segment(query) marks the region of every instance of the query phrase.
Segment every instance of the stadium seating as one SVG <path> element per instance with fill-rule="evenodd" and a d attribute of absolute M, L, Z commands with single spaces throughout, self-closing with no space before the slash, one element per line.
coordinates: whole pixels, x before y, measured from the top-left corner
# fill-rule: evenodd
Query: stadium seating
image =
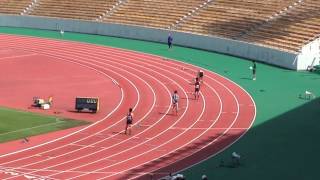
<path fill-rule="evenodd" d="M 85 0 L 40 0 L 39 3 L 34 9 L 31 13 L 31 15 L 44 16 L 56 17 L 63 18 L 67 18 L 87 20 L 94 20 L 96 19 L 104 13 L 115 4 L 117 0 L 89 0 L 91 1 Z"/>
<path fill-rule="evenodd" d="M 276 12 L 290 5 L 294 0 L 284 0 L 280 1 L 276 0 L 261 1 L 243 0 L 239 1 L 229 0 L 214 0 L 206 7 L 201 10 L 194 16 L 180 26 L 178 30 L 202 34 L 206 34 L 215 35 L 221 36 L 229 38 L 234 38 L 241 35 L 243 32 L 248 30 L 266 21 L 265 20 Z"/>
<path fill-rule="evenodd" d="M 31 0 L 1 0 L 0 3 L 0 13 L 13 14 L 19 14 L 27 7 L 31 4 Z"/>
<path fill-rule="evenodd" d="M 104 19 L 105 22 L 110 22 L 130 24 L 144 26 L 159 28 L 167 28 L 189 12 L 193 9 L 198 6 L 204 2 L 204 0 L 180 0 L 176 1 L 168 0 L 132 0 L 119 7 L 116 12 L 111 15 L 111 16 Z"/>
<path fill-rule="evenodd" d="M 212 35 L 273 47 L 292 52 L 297 52 L 305 44 L 320 34 L 320 0 L 270 0 L 266 1 L 252 0 L 243 0 L 239 1 L 231 0 L 178 0 L 174 1 L 168 0 L 121 0 L 122 3 L 118 0 L 39 0 L 29 13 L 30 15 L 89 20 L 97 20 L 105 22 L 119 23 L 166 29 L 171 28 L 176 31 L 181 31 L 204 35 Z M 2 0 L 0 3 L 0 13 L 19 14 L 27 7 L 31 4 L 32 0 Z"/>
<path fill-rule="evenodd" d="M 305 0 L 301 5 L 289 11 L 275 20 L 262 27 L 257 30 L 244 35 L 239 40 L 247 41 L 261 44 L 287 50 L 294 51 L 298 51 L 303 45 L 307 43 L 315 37 L 320 35 L 320 14 L 319 9 L 320 5 L 320 1 L 314 0 Z"/>

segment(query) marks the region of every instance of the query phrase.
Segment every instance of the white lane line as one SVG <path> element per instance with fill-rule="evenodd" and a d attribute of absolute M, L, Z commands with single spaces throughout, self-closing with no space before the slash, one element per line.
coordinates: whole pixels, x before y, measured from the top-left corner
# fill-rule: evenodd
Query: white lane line
<path fill-rule="evenodd" d="M 117 171 L 102 171 L 98 172 L 95 172 L 95 174 L 109 174 L 120 173 Z M 89 174 L 93 172 L 89 171 L 64 171 L 67 173 L 89 173 Z M 0 169 L 0 172 L 7 173 L 11 172 L 10 171 L 10 167 L 5 167 L 2 169 Z M 38 169 L 30 168 L 22 168 L 19 170 L 30 171 L 35 171 Z M 46 172 L 61 172 L 61 170 L 57 170 L 51 169 L 50 170 L 46 170 Z M 145 174 L 144 172 L 141 172 L 137 173 L 130 173 L 132 174 L 141 175 Z M 158 174 L 162 174 L 167 175 L 167 173 L 156 173 Z M 15 171 L 18 173 L 23 173 L 20 171 Z M 41 177 L 43 178 L 45 177 L 39 176 L 37 177 Z M 112 161 L 114 160 L 109 160 Z"/>
<path fill-rule="evenodd" d="M 222 128 L 216 128 L 212 127 L 214 128 L 210 128 L 210 130 L 227 130 L 225 129 L 234 130 L 247 130 L 247 128 L 228 128 L 230 127 Z M 206 130 L 209 128 L 191 128 L 188 130 Z M 188 128 L 174 127 L 170 129 L 177 130 L 184 130 Z"/>
<path fill-rule="evenodd" d="M 86 147 L 90 147 L 94 148 L 97 146 L 89 145 L 84 145 L 73 143 L 69 144 L 71 146 Z"/>
<path fill-rule="evenodd" d="M 30 53 L 32 54 L 19 55 L 4 57 L 0 57 L 0 60 L 13 59 L 17 58 L 28 57 L 38 55 L 37 53 Z"/>

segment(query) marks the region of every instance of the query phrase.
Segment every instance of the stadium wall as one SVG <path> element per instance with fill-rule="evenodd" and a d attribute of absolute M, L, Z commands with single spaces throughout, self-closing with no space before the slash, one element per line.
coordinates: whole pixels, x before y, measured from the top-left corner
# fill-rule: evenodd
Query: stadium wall
<path fill-rule="evenodd" d="M 301 51 L 297 57 L 297 61 L 296 59 L 298 65 L 297 66 L 298 70 L 304 70 L 311 66 L 315 66 L 320 64 L 320 38 L 318 38 L 314 40 L 302 47 Z"/>
<path fill-rule="evenodd" d="M 0 26 L 11 27 L 36 28 L 38 29 L 55 30 L 63 29 L 65 31 L 91 34 L 95 34 L 111 36 L 127 38 L 166 43 L 169 31 L 165 30 L 135 26 L 118 24 L 102 23 L 91 21 L 87 21 L 53 18 L 32 16 L 2 15 L 0 17 Z M 295 70 L 299 69 L 296 56 L 297 54 L 292 53 L 248 43 L 234 40 L 210 36 L 205 36 L 181 32 L 173 32 L 174 44 L 194 48 L 217 52 L 259 61 Z"/>

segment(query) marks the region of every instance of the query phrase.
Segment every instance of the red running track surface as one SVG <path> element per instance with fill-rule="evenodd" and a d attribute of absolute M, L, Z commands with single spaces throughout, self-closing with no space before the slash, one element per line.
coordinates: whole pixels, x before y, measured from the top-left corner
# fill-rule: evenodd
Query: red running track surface
<path fill-rule="evenodd" d="M 1 86 L 1 93 L 6 93 L 17 97 L 17 104 L 12 103 L 9 99 L 0 101 L 1 105 L 34 111 L 27 108 L 31 96 L 41 87 L 39 94 L 44 95 L 50 91 L 57 97 L 52 111 L 62 112 L 61 116 L 94 121 L 92 125 L 71 130 L 67 133 L 51 135 L 46 142 L 37 142 L 37 139 L 46 135 L 32 137 L 30 146 L 0 155 L 0 179 L 146 179 L 150 179 L 150 173 L 155 179 L 165 176 L 170 172 L 176 172 L 204 160 L 228 147 L 246 133 L 254 121 L 256 112 L 255 105 L 249 94 L 235 83 L 215 73 L 204 70 L 205 78 L 201 90 L 201 96 L 199 100 L 194 100 L 192 81 L 199 68 L 192 65 L 151 55 L 96 45 L 65 41 L 61 41 L 22 36 L 0 35 L 0 63 L 6 70 L 5 86 Z M 78 114 L 69 110 L 73 107 L 72 101 L 77 94 L 85 95 L 89 94 L 101 97 L 102 109 L 97 115 Z M 133 135 L 124 135 L 125 116 L 129 107 L 134 107 L 134 124 L 132 129 Z M 179 107 L 179 112 L 177 116 L 171 113 L 171 95 L 174 90 L 178 91 L 180 96 Z M 24 91 L 15 90 L 18 87 L 24 87 Z M 48 72 L 38 75 L 44 68 Z M 41 83 L 50 82 L 49 87 Z M 13 89 L 10 93 L 5 89 Z"/>

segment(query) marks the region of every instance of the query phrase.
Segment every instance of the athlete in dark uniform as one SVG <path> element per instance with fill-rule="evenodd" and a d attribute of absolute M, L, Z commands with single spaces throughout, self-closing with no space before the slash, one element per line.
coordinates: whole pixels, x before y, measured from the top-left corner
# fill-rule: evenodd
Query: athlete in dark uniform
<path fill-rule="evenodd" d="M 200 91 L 200 83 L 199 78 L 196 78 L 195 86 L 195 90 L 194 95 L 195 95 L 195 99 L 199 99 L 200 93 L 199 95 Z"/>
<path fill-rule="evenodd" d="M 251 79 L 256 80 L 256 62 L 254 61 L 251 62 L 253 63 L 252 70 L 253 78 Z"/>
<path fill-rule="evenodd" d="M 132 113 L 133 109 L 131 108 L 130 108 L 126 118 L 126 123 L 125 134 L 127 134 L 127 129 L 129 132 L 129 136 L 131 133 L 131 126 L 133 122 L 133 111 Z"/>
<path fill-rule="evenodd" d="M 167 39 L 168 47 L 170 50 L 172 47 L 173 38 L 171 34 L 171 32 L 168 36 L 168 41 Z"/>

